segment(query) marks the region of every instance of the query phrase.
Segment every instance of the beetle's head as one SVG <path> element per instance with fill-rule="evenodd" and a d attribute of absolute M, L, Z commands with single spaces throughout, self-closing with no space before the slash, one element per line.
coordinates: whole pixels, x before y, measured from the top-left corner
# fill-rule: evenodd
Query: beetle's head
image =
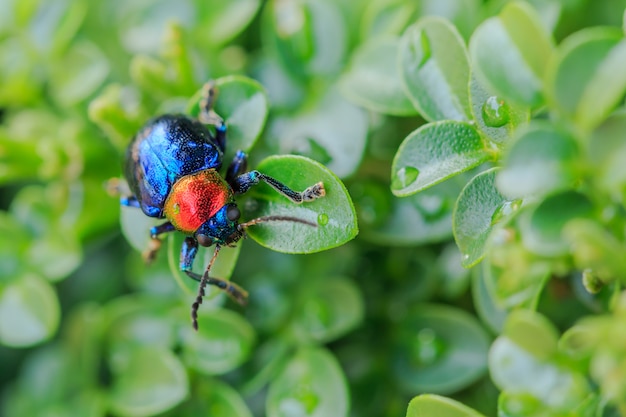
<path fill-rule="evenodd" d="M 305 224 L 316 228 L 316 224 L 306 220 L 289 216 L 275 215 L 256 218 L 243 223 L 238 222 L 241 213 L 234 203 L 228 203 L 221 208 L 216 214 L 200 226 L 196 232 L 195 236 L 199 244 L 207 247 L 215 244 L 220 245 L 228 245 L 238 242 L 245 234 L 245 230 L 249 227 L 257 224 L 276 221 L 285 221 Z"/>
<path fill-rule="evenodd" d="M 243 236 L 243 232 L 238 222 L 240 216 L 240 212 L 235 203 L 226 204 L 210 218 L 197 229 L 195 236 L 199 244 L 206 247 L 216 244 L 221 245 L 228 245 L 236 242 Z"/>

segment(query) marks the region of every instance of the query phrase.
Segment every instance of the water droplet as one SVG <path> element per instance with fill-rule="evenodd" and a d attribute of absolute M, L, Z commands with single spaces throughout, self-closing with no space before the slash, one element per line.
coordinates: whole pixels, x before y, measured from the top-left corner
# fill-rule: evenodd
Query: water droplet
<path fill-rule="evenodd" d="M 508 105 L 501 99 L 496 96 L 490 96 L 485 102 L 482 107 L 482 116 L 485 124 L 490 127 L 500 127 L 509 122 L 510 112 Z"/>
<path fill-rule="evenodd" d="M 415 182 L 419 174 L 419 169 L 412 167 L 408 166 L 402 168 L 397 171 L 395 176 L 392 181 L 392 188 L 396 190 L 400 190 L 405 188 L 414 182 Z"/>
<path fill-rule="evenodd" d="M 180 212 L 180 207 L 179 203 L 175 203 L 173 206 L 173 209 L 174 215 L 178 215 Z"/>
<path fill-rule="evenodd" d="M 445 342 L 436 333 L 433 329 L 427 328 L 423 328 L 416 335 L 413 342 L 413 351 L 418 364 L 423 366 L 433 364 L 442 356 L 445 351 Z"/>
<path fill-rule="evenodd" d="M 309 384 L 305 382 L 297 385 L 293 390 L 291 396 L 280 401 L 279 408 L 280 415 L 285 416 L 301 416 L 313 414 L 320 402 L 320 399 L 318 395 Z"/>
<path fill-rule="evenodd" d="M 523 200 L 514 200 L 512 201 L 506 201 L 497 208 L 494 212 L 491 219 L 491 225 L 498 223 L 520 208 Z"/>
<path fill-rule="evenodd" d="M 324 213 L 320 213 L 317 218 L 317 223 L 322 226 L 328 225 L 329 219 L 328 215 Z"/>

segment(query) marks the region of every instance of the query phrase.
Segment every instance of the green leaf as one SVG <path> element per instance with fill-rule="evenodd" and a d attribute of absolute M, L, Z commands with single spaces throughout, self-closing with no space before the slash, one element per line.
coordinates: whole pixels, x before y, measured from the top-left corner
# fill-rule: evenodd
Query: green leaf
<path fill-rule="evenodd" d="M 594 275 L 604 282 L 611 282 L 618 278 L 622 284 L 626 283 L 626 260 L 623 255 L 626 249 L 623 243 L 596 221 L 587 219 L 575 219 L 568 223 L 565 227 L 563 232 L 566 240 L 570 243 L 575 264 L 580 270 L 590 269 Z"/>
<path fill-rule="evenodd" d="M 155 347 L 160 347 L 166 349 L 174 347 L 176 340 L 172 323 L 164 319 L 172 304 L 164 302 L 157 298 L 149 298 L 145 296 L 129 295 L 120 297 L 107 304 L 105 313 L 109 348 L 113 359 L 118 355 L 123 358 L 127 353 L 129 348 L 141 345 Z"/>
<path fill-rule="evenodd" d="M 556 416 L 557 409 L 563 412 L 571 409 L 572 404 L 577 404 L 583 401 L 590 392 L 585 376 L 565 367 L 555 360 L 548 360 L 545 354 L 535 355 L 539 350 L 545 353 L 552 352 L 556 339 L 550 324 L 546 327 L 545 319 L 537 319 L 527 315 L 525 319 L 520 319 L 518 315 L 512 314 L 505 326 L 505 333 L 517 335 L 515 340 L 505 335 L 498 337 L 492 345 L 489 355 L 489 367 L 492 380 L 499 389 L 510 395 L 524 395 L 527 401 L 539 401 L 544 408 L 550 407 Z M 524 340 L 524 347 L 518 344 L 519 340 Z M 532 353 L 527 350 L 527 345 L 532 349 Z M 538 337 L 536 342 L 531 339 Z"/>
<path fill-rule="evenodd" d="M 623 139 L 623 132 L 626 131 L 626 112 L 622 111 L 618 111 L 610 116 L 597 128 L 592 133 L 589 141 L 588 152 L 588 158 L 591 163 L 597 185 L 610 193 L 620 194 L 624 183 L 626 183 L 626 164 L 622 161 L 626 160 L 626 143 Z"/>
<path fill-rule="evenodd" d="M 248 219 L 270 215 L 290 216 L 316 223 L 317 227 L 289 221 L 273 222 L 251 227 L 247 231 L 248 235 L 263 246 L 280 252 L 291 253 L 312 253 L 339 246 L 355 237 L 358 231 L 354 206 L 342 182 L 330 171 L 320 164 L 307 158 L 298 156 L 272 156 L 262 161 L 258 166 L 259 171 L 282 182 L 294 190 L 301 191 L 321 181 L 325 187 L 326 195 L 312 202 L 306 202 L 298 205 L 290 201 L 265 184 L 261 184 L 249 193 L 254 198 L 246 202 L 243 208 L 244 217 Z"/>
<path fill-rule="evenodd" d="M 14 347 L 25 347 L 40 343 L 50 338 L 56 331 L 59 325 L 60 315 L 60 308 L 58 299 L 53 287 L 44 280 L 32 275 L 25 275 L 7 285 L 0 286 L 0 343 Z"/>
<path fill-rule="evenodd" d="M 298 77 L 323 76 L 334 75 L 340 71 L 347 48 L 347 34 L 343 19 L 336 3 L 328 0 L 274 0 L 269 2 L 265 8 L 263 24 L 264 43 L 278 59 L 285 70 Z"/>
<path fill-rule="evenodd" d="M 146 216 L 141 209 L 120 204 L 120 226 L 122 233 L 129 244 L 135 249 L 141 252 L 143 252 L 148 249 L 151 240 L 150 235 L 150 229 L 155 226 L 163 222 L 163 220 Z"/>
<path fill-rule="evenodd" d="M 168 410 L 181 402 L 189 393 L 188 379 L 184 368 L 176 356 L 171 352 L 160 347 L 142 346 L 129 350 L 128 354 L 124 359 L 111 363 L 111 369 L 113 376 L 113 384 L 109 395 L 111 411 L 117 415 L 131 417 L 143 417 L 161 413 Z"/>
<path fill-rule="evenodd" d="M 250 361 L 253 368 L 252 374 L 241 388 L 240 391 L 244 396 L 249 397 L 257 393 L 275 379 L 276 375 L 283 370 L 287 362 L 291 360 L 290 356 L 293 352 L 293 342 L 279 336 L 268 340 L 263 344 L 254 349 L 253 356 Z"/>
<path fill-rule="evenodd" d="M 377 37 L 392 36 L 400 36 L 404 30 L 415 18 L 417 10 L 417 5 L 413 3 L 402 0 L 378 0 L 374 1 L 366 2 L 362 17 L 359 22 L 360 35 L 363 40 Z"/>
<path fill-rule="evenodd" d="M 498 173 L 497 182 L 497 187 L 504 194 L 513 198 L 520 198 L 535 195 L 544 195 L 548 193 L 570 188 L 579 177 L 580 164 L 578 159 L 579 151 L 577 143 L 568 133 L 553 125 L 545 122 L 535 122 L 518 133 L 503 159 L 503 169 Z"/>
<path fill-rule="evenodd" d="M 322 348 L 303 348 L 288 362 L 281 372 L 271 383 L 268 392 L 266 406 L 267 417 L 307 416 L 316 417 L 344 417 L 348 415 L 349 401 L 349 394 L 345 376 L 336 359 L 326 350 Z"/>
<path fill-rule="evenodd" d="M 538 359 L 543 360 L 548 360 L 554 356 L 557 350 L 558 335 L 558 331 L 548 319 L 541 315 L 532 311 L 526 310 L 514 310 L 508 317 L 502 332 L 502 334 L 529 353 Z"/>
<path fill-rule="evenodd" d="M 612 110 L 621 102 L 626 90 L 626 74 L 622 70 L 626 57 L 626 42 L 621 31 L 616 28 L 595 27 L 579 31 L 570 36 L 560 44 L 550 63 L 546 76 L 546 88 L 549 93 L 549 101 L 551 106 L 567 118 L 572 119 L 584 130 L 592 129 L 605 119 Z"/>
<path fill-rule="evenodd" d="M 407 197 L 397 198 L 390 194 L 388 184 L 376 184 L 374 189 L 373 183 L 361 182 L 351 185 L 350 190 L 359 214 L 358 218 L 362 229 L 362 237 L 373 243 L 394 246 L 403 246 L 446 241 L 452 236 L 452 210 L 457 197 L 464 185 L 466 179 L 461 175 L 438 184 L 420 192 Z M 390 207 L 381 210 L 371 204 L 386 204 Z M 373 203 L 372 198 L 385 199 L 383 203 Z"/>
<path fill-rule="evenodd" d="M 408 196 L 477 166 L 488 159 L 489 155 L 485 149 L 481 137 L 473 126 L 465 122 L 451 121 L 446 120 L 427 124 L 420 127 L 405 138 L 394 158 L 392 168 L 392 192 L 398 196 Z"/>
<path fill-rule="evenodd" d="M 501 194 L 495 187 L 495 179 L 498 169 L 494 168 L 483 172 L 472 179 L 461 192 L 455 205 L 453 215 L 453 233 L 457 244 L 463 255 L 462 266 L 470 267 L 478 263 L 484 257 L 487 240 L 495 226 L 516 209 L 518 205 Z"/>
<path fill-rule="evenodd" d="M 137 103 L 132 100 L 132 95 L 118 84 L 111 84 L 105 88 L 100 95 L 90 102 L 88 110 L 89 119 L 105 132 L 108 138 L 116 147 L 120 151 L 126 148 L 130 137 L 131 139 L 150 116 L 145 114 L 137 107 Z"/>
<path fill-rule="evenodd" d="M 63 63 L 59 62 L 59 66 L 54 66 L 52 70 L 50 84 L 52 96 L 63 106 L 72 106 L 92 95 L 101 85 L 105 80 L 109 73 L 109 63 L 105 55 L 96 44 L 84 40 L 75 43 L 63 58 Z"/>
<path fill-rule="evenodd" d="M 346 278 L 329 277 L 322 280 L 316 280 L 313 285 L 306 286 L 306 295 L 302 301 L 296 305 L 295 310 L 292 314 L 291 329 L 299 340 L 312 341 L 319 343 L 326 343 L 336 339 L 352 330 L 360 324 L 363 319 L 364 313 L 363 299 L 356 285 Z"/>
<path fill-rule="evenodd" d="M 204 383 L 201 382 L 196 384 L 195 389 L 196 394 L 191 402 L 191 406 L 185 409 L 188 413 L 180 412 L 183 411 L 178 409 L 171 413 L 172 417 L 189 417 L 200 416 L 223 417 L 252 417 L 252 414 L 246 403 L 237 390 L 215 378 Z"/>
<path fill-rule="evenodd" d="M 32 241 L 26 256 L 30 259 L 31 266 L 42 276 L 51 281 L 59 281 L 65 278 L 78 268 L 82 260 L 82 248 L 74 235 L 58 227 L 53 227 L 44 235 L 37 238 Z"/>
<path fill-rule="evenodd" d="M 263 131 L 269 110 L 267 94 L 263 86 L 256 81 L 247 77 L 236 75 L 216 79 L 217 94 L 214 105 L 215 111 L 224 118 L 228 128 L 226 148 L 226 153 L 224 157 L 225 165 L 229 164 L 238 149 L 248 153 Z M 199 104 L 202 98 L 202 88 L 189 101 L 187 112 L 192 116 L 197 117 L 200 111 Z"/>
<path fill-rule="evenodd" d="M 180 254 L 185 236 L 181 233 L 171 233 L 168 237 L 168 262 L 170 270 L 179 286 L 188 294 L 196 294 L 198 290 L 198 282 L 190 278 L 187 274 L 180 270 Z M 237 263 L 242 244 L 232 247 L 226 246 L 222 247 L 211 269 L 211 276 L 223 279 L 230 279 Z M 211 259 L 215 250 L 215 246 L 210 247 L 199 247 L 193 267 L 193 271 L 199 274 L 203 274 Z M 205 301 L 215 298 L 220 295 L 224 295 L 223 291 L 215 286 L 211 285 L 205 289 Z"/>
<path fill-rule="evenodd" d="M 469 72 L 469 63 L 464 41 L 454 26 L 444 19 L 436 17 L 427 17 L 421 19 L 415 24 L 408 28 L 400 40 L 399 53 L 402 81 L 408 95 L 415 107 L 426 120 L 433 121 L 449 119 L 466 121 L 471 116 L 468 94 Z"/>
<path fill-rule="evenodd" d="M 439 16 L 451 22 L 461 34 L 464 39 L 468 39 L 478 23 L 480 22 L 480 17 L 482 6 L 481 0 L 422 0 L 419 5 L 421 16 Z"/>
<path fill-rule="evenodd" d="M 215 47 L 230 40 L 246 28 L 255 16 L 261 5 L 260 0 L 241 0 L 225 2 L 217 0 L 210 0 L 195 4 L 201 17 L 199 17 L 200 22 L 193 27 L 192 36 L 197 39 L 204 39 L 210 45 Z"/>
<path fill-rule="evenodd" d="M 328 93 L 323 96 L 313 111 L 306 112 L 295 117 L 286 117 L 276 119 L 269 137 L 277 136 L 281 153 L 292 153 L 306 156 L 324 164 L 340 178 L 346 177 L 354 173 L 358 168 L 366 148 L 368 128 L 368 118 L 365 112 L 340 96 L 336 88 L 332 88 Z"/>
<path fill-rule="evenodd" d="M 530 111 L 529 107 L 511 102 L 491 93 L 477 80 L 475 76 L 471 76 L 469 91 L 472 114 L 479 130 L 492 141 L 498 144 L 501 144 L 508 140 L 515 130 L 521 125 L 528 122 L 530 117 Z"/>
<path fill-rule="evenodd" d="M 489 287 L 489 291 L 498 307 L 503 309 L 524 308 L 535 310 L 542 292 L 551 275 L 551 266 L 546 262 L 539 262 L 531 257 L 530 253 L 518 242 L 510 239 L 511 230 L 506 228 L 495 229 L 488 243 L 489 251 L 487 260 L 482 267 L 485 284 Z"/>
<path fill-rule="evenodd" d="M 230 310 L 201 308 L 198 313 L 199 329 L 196 333 L 187 322 L 180 320 L 185 323 L 182 330 L 183 338 L 183 359 L 187 366 L 208 375 L 221 375 L 238 367 L 250 356 L 252 348 L 256 341 L 256 336 L 253 328 L 242 316 Z M 181 314 L 188 318 L 188 309 Z"/>
<path fill-rule="evenodd" d="M 392 357 L 392 369 L 400 384 L 409 392 L 422 391 L 443 394 L 455 392 L 468 386 L 484 375 L 487 369 L 487 357 L 490 341 L 486 332 L 474 317 L 459 309 L 442 305 L 427 305 L 418 305 L 410 311 L 400 324 L 400 328 L 396 330 L 394 345 L 396 353 Z"/>
<path fill-rule="evenodd" d="M 483 415 L 472 409 L 454 400 L 436 395 L 432 394 L 422 394 L 412 399 L 409 404 L 407 411 L 406 417 L 483 417 Z"/>
<path fill-rule="evenodd" d="M 568 191 L 549 196 L 530 212 L 526 216 L 522 216 L 521 226 L 522 238 L 525 246 L 529 251 L 538 255 L 554 257 L 568 253 L 570 248 L 570 242 L 566 241 L 562 235 L 563 229 L 571 219 L 584 217 L 591 217 L 593 210 L 593 205 L 585 195 L 572 191 Z"/>
<path fill-rule="evenodd" d="M 554 47 L 550 36 L 543 27 L 539 17 L 534 9 L 525 2 L 511 2 L 506 4 L 498 16 L 487 19 L 476 30 L 470 39 L 469 50 L 472 63 L 480 82 L 503 98 L 535 109 L 542 104 L 542 81 L 547 63 Z"/>
<path fill-rule="evenodd" d="M 498 334 L 501 333 L 504 323 L 508 314 L 507 310 L 497 302 L 492 290 L 492 285 L 487 282 L 488 276 L 484 272 L 487 268 L 486 266 L 482 268 L 480 267 L 472 269 L 472 281 L 471 292 L 477 314 L 483 323 L 488 326 L 492 333 Z"/>
<path fill-rule="evenodd" d="M 393 37 L 376 38 L 361 45 L 353 54 L 347 70 L 340 79 L 339 87 L 344 96 L 351 101 L 370 110 L 381 113 L 402 116 L 408 116 L 417 114 L 416 110 L 403 89 L 400 77 L 400 70 L 397 58 L 401 39 Z"/>

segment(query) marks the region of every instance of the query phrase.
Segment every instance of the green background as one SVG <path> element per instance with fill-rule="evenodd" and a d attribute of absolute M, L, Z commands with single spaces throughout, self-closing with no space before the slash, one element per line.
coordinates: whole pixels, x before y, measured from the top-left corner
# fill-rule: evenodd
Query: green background
<path fill-rule="evenodd" d="M 298 0 L 170 1 L 0 0 L 0 415 L 12 416 L 406 416 L 626 416 L 626 164 L 626 48 L 623 0 L 542 0 L 509 2 L 501 0 Z M 317 223 L 317 227 L 284 223 L 253 228 L 237 248 L 223 248 L 213 271 L 250 291 L 250 304 L 240 307 L 212 288 L 199 311 L 200 332 L 192 331 L 188 312 L 198 287 L 176 269 L 182 236 L 167 236 L 157 261 L 147 266 L 141 258 L 153 220 L 120 204 L 107 190 L 110 178 L 120 178 L 125 147 L 138 129 L 153 116 L 177 111 L 197 115 L 201 86 L 212 78 L 220 91 L 215 108 L 230 127 L 225 165 L 238 148 L 250 152 L 250 165 L 299 189 L 323 180 L 328 195 L 308 205 L 295 206 L 262 184 L 237 200 L 245 219 L 272 214 L 291 215 Z M 208 263 L 212 250 L 201 250 L 195 265 L 199 272 Z"/>

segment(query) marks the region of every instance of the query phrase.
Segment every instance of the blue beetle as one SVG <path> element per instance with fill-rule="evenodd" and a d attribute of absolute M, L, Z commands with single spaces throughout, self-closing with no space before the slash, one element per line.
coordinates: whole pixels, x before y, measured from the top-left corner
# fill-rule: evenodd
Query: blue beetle
<path fill-rule="evenodd" d="M 127 149 L 124 170 L 131 194 L 121 198 L 122 205 L 140 208 L 147 216 L 167 220 L 150 230 L 151 244 L 145 255 L 148 260 L 153 259 L 161 244 L 160 236 L 167 232 L 180 231 L 187 235 L 182 246 L 180 257 L 180 269 L 190 277 L 200 282 L 199 291 L 192 308 L 192 326 L 197 330 L 197 311 L 204 295 L 204 288 L 208 283 L 224 290 L 239 303 L 244 304 L 247 298 L 247 292 L 235 284 L 225 280 L 209 276 L 209 272 L 221 246 L 234 244 L 244 236 L 246 228 L 259 223 L 271 221 L 293 221 L 315 226 L 315 224 L 298 218 L 286 216 L 267 216 L 240 223 L 240 212 L 233 197 L 247 192 L 253 185 L 263 181 L 296 204 L 311 201 L 326 195 L 321 181 L 300 192 L 295 191 L 279 181 L 256 170 L 247 171 L 247 155 L 239 150 L 222 178 L 219 172 L 226 146 L 226 124 L 212 109 L 215 98 L 216 89 L 213 83 L 207 83 L 204 88 L 198 120 L 184 115 L 162 115 L 147 122 L 133 138 Z M 215 244 L 214 255 L 202 276 L 191 271 L 198 249 L 198 245 L 207 247 Z M 205 125 L 213 125 L 216 130 L 214 135 Z"/>

